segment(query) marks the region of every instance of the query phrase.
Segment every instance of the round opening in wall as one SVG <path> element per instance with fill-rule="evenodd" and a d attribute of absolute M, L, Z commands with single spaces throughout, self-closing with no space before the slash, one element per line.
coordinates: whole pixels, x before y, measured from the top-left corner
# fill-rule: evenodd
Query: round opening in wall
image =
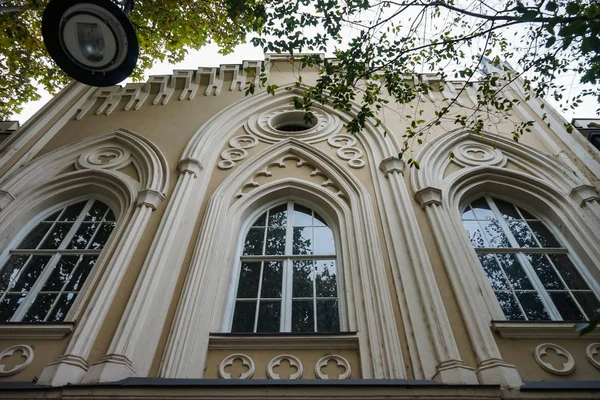
<path fill-rule="evenodd" d="M 303 132 L 309 130 L 317 125 L 318 119 L 315 115 L 308 123 L 305 119 L 305 113 L 302 111 L 292 111 L 279 114 L 272 117 L 270 121 L 271 126 L 276 130 L 290 133 L 295 132 Z"/>

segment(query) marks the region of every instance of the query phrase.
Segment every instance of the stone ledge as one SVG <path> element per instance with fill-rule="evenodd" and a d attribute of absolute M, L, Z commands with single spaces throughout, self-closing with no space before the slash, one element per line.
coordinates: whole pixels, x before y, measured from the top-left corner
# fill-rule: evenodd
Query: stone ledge
<path fill-rule="evenodd" d="M 329 334 L 313 334 L 307 335 L 288 333 L 290 334 L 229 334 L 211 333 L 209 344 L 209 349 L 286 349 L 290 350 L 303 349 L 359 349 L 359 342 L 356 333 L 352 332 L 351 333 Z"/>
<path fill-rule="evenodd" d="M 18 340 L 22 339 L 37 340 L 60 340 L 73 333 L 75 322 L 59 323 L 9 323 L 0 323 L 0 339 L 5 340 Z"/>
<path fill-rule="evenodd" d="M 580 334 L 575 331 L 575 322 L 550 321 L 542 322 L 516 321 L 492 321 L 492 327 L 493 331 L 499 334 L 502 338 L 511 339 L 567 339 L 578 338 Z M 585 336 L 582 339 L 595 339 L 600 338 L 600 327 Z"/>

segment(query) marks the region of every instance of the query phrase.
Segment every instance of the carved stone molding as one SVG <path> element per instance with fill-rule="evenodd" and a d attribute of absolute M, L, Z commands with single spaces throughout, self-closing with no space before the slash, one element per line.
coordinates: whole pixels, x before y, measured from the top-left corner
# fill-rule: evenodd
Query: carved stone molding
<path fill-rule="evenodd" d="M 248 135 L 240 135 L 231 139 L 228 143 L 230 147 L 221 153 L 221 160 L 218 164 L 218 168 L 223 169 L 232 169 L 236 164 L 236 162 L 245 159 L 248 155 L 247 149 L 254 147 L 259 142 L 254 136 Z"/>
<path fill-rule="evenodd" d="M 288 379 L 300 379 L 303 374 L 303 365 L 299 359 L 291 355 L 286 354 L 282 354 L 273 358 L 267 365 L 267 374 L 270 379 L 282 379 L 279 374 L 274 371 L 274 367 L 280 366 L 283 360 L 287 360 L 291 366 L 296 368 L 296 372 L 290 374 Z"/>
<path fill-rule="evenodd" d="M 385 175 L 387 177 L 389 174 L 394 173 L 403 174 L 404 166 L 405 168 L 405 163 L 397 157 L 390 157 L 381 161 L 379 168 Z"/>
<path fill-rule="evenodd" d="M 293 104 L 273 108 L 261 113 L 250 116 L 245 125 L 247 132 L 254 134 L 266 143 L 275 143 L 292 137 L 299 140 L 309 143 L 315 143 L 324 140 L 325 138 L 338 132 L 342 127 L 339 117 L 318 109 L 313 109 L 313 119 L 307 123 L 304 119 L 305 112 L 294 108 Z M 287 125 L 298 125 L 305 126 L 307 129 L 296 131 L 288 131 L 277 129 Z"/>
<path fill-rule="evenodd" d="M 365 161 L 362 159 L 363 155 L 363 152 L 360 148 L 356 147 L 357 141 L 355 137 L 347 134 L 339 134 L 329 138 L 328 143 L 333 147 L 338 148 L 337 155 L 342 159 L 348 161 L 348 165 L 353 168 L 361 168 L 365 165 Z"/>
<path fill-rule="evenodd" d="M 572 373 L 575 369 L 575 361 L 573 357 L 567 350 L 562 347 L 555 344 L 549 343 L 544 343 L 546 344 L 541 344 L 535 348 L 534 353 L 534 358 L 537 363 L 545 370 L 553 374 L 558 375 L 567 375 Z M 555 350 L 555 352 L 559 355 L 566 357 L 567 359 L 566 363 L 563 363 L 562 368 L 559 369 L 554 367 L 552 364 L 543 360 L 542 357 L 547 354 L 547 350 Z"/>
<path fill-rule="evenodd" d="M 0 376 L 8 376 L 13 375 L 21 371 L 29 365 L 33 361 L 34 355 L 34 351 L 30 346 L 26 345 L 14 345 L 0 352 Z M 12 368 L 7 370 L 3 364 L 3 360 L 8 357 L 11 357 L 14 353 L 20 351 L 25 359 L 22 363 L 16 365 Z"/>
<path fill-rule="evenodd" d="M 123 147 L 106 145 L 99 146 L 84 150 L 75 164 L 77 169 L 118 169 L 125 166 L 131 162 L 131 153 Z"/>
<path fill-rule="evenodd" d="M 600 344 L 600 343 L 590 343 L 586 348 L 586 355 L 591 364 L 598 369 L 600 369 L 600 361 L 599 361 L 595 359 L 595 355 L 599 354 Z"/>
<path fill-rule="evenodd" d="M 491 146 L 483 143 L 472 140 L 465 140 L 457 144 L 452 151 L 454 155 L 453 161 L 460 166 L 502 166 L 506 164 L 506 158 L 500 149 Z"/>
<path fill-rule="evenodd" d="M 340 185 L 332 180 L 327 174 L 300 157 L 294 154 L 288 154 L 270 163 L 263 169 L 257 172 L 249 181 L 242 185 L 235 197 L 237 200 L 255 188 L 260 186 L 260 183 L 256 179 L 260 177 L 271 177 L 273 172 L 269 171 L 275 167 L 280 168 L 286 168 L 287 166 L 286 161 L 293 160 L 297 168 L 305 166 L 312 169 L 310 176 L 313 177 L 321 176 L 323 179 L 320 185 L 325 187 L 329 187 L 340 197 L 347 200 L 347 195 L 342 190 Z"/>
<path fill-rule="evenodd" d="M 327 366 L 328 362 L 332 360 L 336 362 L 338 366 L 345 368 L 345 371 L 339 375 L 337 379 L 348 379 L 351 374 L 351 367 L 349 362 L 344 358 L 338 355 L 328 355 L 318 360 L 315 365 L 315 376 L 320 379 L 332 379 L 328 375 L 323 373 L 322 370 L 323 367 Z"/>
<path fill-rule="evenodd" d="M 255 365 L 253 360 L 249 356 L 239 353 L 228 355 L 219 365 L 218 371 L 220 378 L 225 379 L 247 379 L 251 378 L 255 371 Z M 243 366 L 247 367 L 249 369 L 247 371 L 242 373 L 239 378 L 233 378 L 230 373 L 225 370 L 227 366 L 232 366 L 235 360 L 241 360 Z"/>

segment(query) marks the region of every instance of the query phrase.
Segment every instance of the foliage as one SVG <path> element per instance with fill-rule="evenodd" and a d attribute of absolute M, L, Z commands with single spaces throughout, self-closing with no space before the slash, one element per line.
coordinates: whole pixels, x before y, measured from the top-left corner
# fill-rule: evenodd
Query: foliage
<path fill-rule="evenodd" d="M 264 8 L 259 1 L 229 0 L 156 0 L 142 1 L 138 0 L 129 16 L 136 30 L 140 46 L 140 53 L 137 67 L 132 76 L 135 79 L 141 79 L 145 70 L 150 68 L 154 62 L 167 60 L 172 63 L 181 62 L 189 49 L 198 49 L 212 41 L 220 46 L 223 53 L 231 52 L 235 46 L 246 41 L 246 33 L 259 30 L 264 21 Z M 41 22 L 43 11 L 49 0 L 14 0 L 2 5 L 0 9 L 9 7 L 21 7 L 21 12 L 0 12 L 0 119 L 8 118 L 11 114 L 20 112 L 24 103 L 39 99 L 38 84 L 51 93 L 55 93 L 70 80 L 59 70 L 46 52 L 41 35 Z"/>
<path fill-rule="evenodd" d="M 576 324 L 575 329 L 579 334 L 579 336 L 582 336 L 594 331 L 600 322 L 600 309 L 595 310 L 595 314 L 589 321 Z"/>
<path fill-rule="evenodd" d="M 338 110 L 349 111 L 353 100 L 362 105 L 348 126 L 351 133 L 362 129 L 369 118 L 378 123 L 389 102 L 404 104 L 411 108 L 403 117 L 409 125 L 404 135 L 403 154 L 414 139 L 420 144 L 431 128 L 447 120 L 476 134 L 481 133 L 486 123 L 497 124 L 510 119 L 509 112 L 519 104 L 518 100 L 507 96 L 504 89 L 519 79 L 525 90 L 524 100 L 551 95 L 565 107 L 575 108 L 581 101 L 582 96 L 596 96 L 600 101 L 600 2 L 596 0 L 539 0 L 475 1 L 449 0 L 313 0 L 284 0 L 274 3 L 267 11 L 267 23 L 253 43 L 269 52 L 286 53 L 295 56 L 301 67 L 317 67 L 320 74 L 315 84 L 306 88 L 296 105 L 309 112 L 314 103 L 328 104 Z M 439 106 L 434 115 L 424 115 L 419 103 L 421 97 L 440 90 L 449 79 L 462 81 L 457 93 Z M 556 78 L 567 73 L 579 74 L 582 83 L 596 85 L 571 99 L 565 97 L 566 88 L 556 84 Z M 532 127 L 533 121 L 514 121 L 513 137 L 515 141 Z M 459 101 L 460 94 L 474 90 L 477 101 L 475 107 L 467 107 Z M 327 52 L 334 48 L 335 62 L 316 55 L 302 55 L 303 52 Z M 412 159 L 408 163 L 417 167 Z M 504 60 L 509 60 L 514 69 Z M 299 73 L 298 84 L 302 83 Z"/>

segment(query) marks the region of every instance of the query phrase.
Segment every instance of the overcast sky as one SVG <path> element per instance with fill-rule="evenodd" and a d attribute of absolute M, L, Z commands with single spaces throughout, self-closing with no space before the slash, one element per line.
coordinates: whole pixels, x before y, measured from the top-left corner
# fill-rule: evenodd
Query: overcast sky
<path fill-rule="evenodd" d="M 174 69 L 196 69 L 199 67 L 216 67 L 222 64 L 241 64 L 243 60 L 262 60 L 264 56 L 261 50 L 249 44 L 245 44 L 237 47 L 235 52 L 225 56 L 218 53 L 218 46 L 214 45 L 209 45 L 198 51 L 190 51 L 184 61 L 176 64 L 162 63 L 156 65 L 146 73 L 146 78 L 151 75 L 160 75 L 171 74 Z M 576 109 L 565 112 L 558 111 L 569 121 L 573 118 L 600 118 L 594 111 L 600 106 L 595 99 L 587 97 L 584 101 L 585 102 Z M 43 92 L 42 97 L 39 101 L 31 102 L 24 107 L 23 112 L 18 115 L 13 116 L 12 120 L 17 120 L 22 124 L 44 105 L 51 97 L 48 93 Z M 566 94 L 570 97 L 581 91 L 581 85 L 578 84 L 578 79 L 572 75 L 565 75 L 560 78 L 560 83 L 571 89 Z M 549 101 L 554 106 L 556 106 L 555 102 Z M 122 83 L 129 82 L 127 80 Z"/>

